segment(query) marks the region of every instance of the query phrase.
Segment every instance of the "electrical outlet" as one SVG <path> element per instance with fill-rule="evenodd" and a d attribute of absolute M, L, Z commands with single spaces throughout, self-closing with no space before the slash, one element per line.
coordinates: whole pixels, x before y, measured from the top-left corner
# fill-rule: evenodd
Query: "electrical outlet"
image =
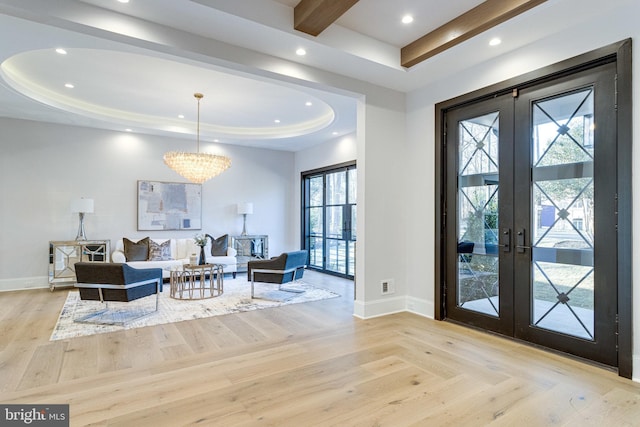
<path fill-rule="evenodd" d="M 394 279 L 387 279 L 381 281 L 381 292 L 383 295 L 395 293 L 395 288 Z"/>

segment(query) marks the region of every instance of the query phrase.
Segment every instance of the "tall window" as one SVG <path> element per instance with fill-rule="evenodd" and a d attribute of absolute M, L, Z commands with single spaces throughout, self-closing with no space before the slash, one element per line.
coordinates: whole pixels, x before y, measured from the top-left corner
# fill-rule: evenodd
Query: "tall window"
<path fill-rule="evenodd" d="M 357 213 L 356 196 L 356 163 L 350 163 L 324 169 L 306 172 L 302 173 L 303 248 L 309 252 L 309 268 L 346 277 L 354 277 L 355 267 L 356 217 Z"/>

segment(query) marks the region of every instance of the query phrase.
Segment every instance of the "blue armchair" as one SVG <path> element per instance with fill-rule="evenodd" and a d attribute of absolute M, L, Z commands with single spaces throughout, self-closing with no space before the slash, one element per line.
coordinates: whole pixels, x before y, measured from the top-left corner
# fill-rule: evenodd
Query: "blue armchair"
<path fill-rule="evenodd" d="M 277 257 L 272 258 L 268 260 L 253 260 L 248 262 L 248 280 L 251 281 L 251 297 L 254 298 L 254 292 L 255 282 L 272 283 L 279 285 L 279 290 L 298 293 L 304 291 L 288 288 L 284 288 L 280 285 L 301 279 L 303 275 L 307 260 L 307 252 L 303 250 L 298 251 L 286 252 Z"/>
<path fill-rule="evenodd" d="M 151 311 L 137 312 L 130 316 L 120 317 L 130 321 L 151 314 L 158 310 L 158 304 L 159 294 L 162 290 L 162 269 L 158 268 L 142 269 L 137 269 L 121 263 L 99 263 L 81 262 L 75 264 L 77 282 L 75 285 L 79 290 L 81 300 L 93 300 L 105 303 L 105 309 L 74 319 L 77 322 L 111 324 L 124 324 L 126 321 L 116 321 L 108 318 L 108 302 L 128 302 L 149 296 L 155 295 L 155 308 Z"/>

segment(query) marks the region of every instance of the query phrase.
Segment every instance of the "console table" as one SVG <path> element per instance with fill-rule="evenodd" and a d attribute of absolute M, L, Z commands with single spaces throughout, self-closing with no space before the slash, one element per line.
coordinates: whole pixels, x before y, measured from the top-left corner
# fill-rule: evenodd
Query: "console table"
<path fill-rule="evenodd" d="M 232 246 L 237 252 L 237 272 L 247 272 L 247 265 L 250 260 L 268 259 L 268 235 L 240 235 L 238 236 L 231 236 L 232 242 Z"/>
<path fill-rule="evenodd" d="M 76 283 L 75 263 L 80 262 L 100 262 L 105 263 L 109 262 L 110 246 L 110 240 L 75 240 L 71 241 L 49 241 L 49 285 L 51 292 L 59 285 L 71 286 Z"/>

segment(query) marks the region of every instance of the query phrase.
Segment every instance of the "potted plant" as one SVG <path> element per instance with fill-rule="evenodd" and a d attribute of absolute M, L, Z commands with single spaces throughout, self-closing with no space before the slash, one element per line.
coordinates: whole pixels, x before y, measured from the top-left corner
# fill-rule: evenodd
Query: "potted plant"
<path fill-rule="evenodd" d="M 206 262 L 206 258 L 204 248 L 206 246 L 207 242 L 207 238 L 206 234 L 198 234 L 194 236 L 194 241 L 199 247 L 200 245 L 200 254 L 198 264 L 203 266 Z"/>

